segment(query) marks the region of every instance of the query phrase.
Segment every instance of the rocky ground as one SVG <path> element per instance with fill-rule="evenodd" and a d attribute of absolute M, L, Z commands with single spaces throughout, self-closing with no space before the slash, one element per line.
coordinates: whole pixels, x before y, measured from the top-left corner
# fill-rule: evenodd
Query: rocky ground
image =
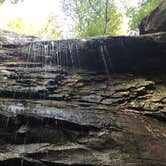
<path fill-rule="evenodd" d="M 166 78 L 164 74 L 157 74 L 153 73 L 149 74 L 114 74 L 106 75 L 74 68 L 68 68 L 57 66 L 45 66 L 39 63 L 32 63 L 20 60 L 13 52 L 13 48 L 1 50 L 0 57 L 0 156 L 0 166 L 32 166 L 79 165 L 94 166 L 98 165 L 113 166 L 166 166 L 166 157 L 165 153 L 166 145 Z"/>

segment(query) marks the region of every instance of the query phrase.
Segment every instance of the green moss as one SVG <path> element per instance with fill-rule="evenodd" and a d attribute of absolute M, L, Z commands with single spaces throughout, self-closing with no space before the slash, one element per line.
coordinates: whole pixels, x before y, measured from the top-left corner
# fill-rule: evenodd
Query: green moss
<path fill-rule="evenodd" d="M 64 94 L 64 98 L 67 98 L 65 99 L 69 98 L 70 95 L 68 94 Z"/>
<path fill-rule="evenodd" d="M 51 107 L 62 108 L 66 108 L 67 107 L 67 103 L 63 102 L 52 101 L 48 101 L 44 100 L 45 101 L 41 101 L 41 105 L 44 106 Z"/>
<path fill-rule="evenodd" d="M 72 77 L 72 78 L 77 80 L 81 79 L 81 76 L 78 74 L 74 74 Z"/>

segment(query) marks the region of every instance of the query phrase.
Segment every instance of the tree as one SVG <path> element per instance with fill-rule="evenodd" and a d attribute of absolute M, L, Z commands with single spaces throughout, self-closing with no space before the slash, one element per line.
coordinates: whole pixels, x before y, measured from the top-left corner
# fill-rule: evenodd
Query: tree
<path fill-rule="evenodd" d="M 24 29 L 25 29 L 24 27 L 24 23 L 22 18 L 20 17 L 17 18 L 9 20 L 8 25 L 9 28 L 13 30 L 11 31 L 14 31 L 21 34 L 24 33 Z"/>
<path fill-rule="evenodd" d="M 74 22 L 74 31 L 76 35 L 76 37 L 85 37 L 103 35 L 115 35 L 119 34 L 122 21 L 122 15 L 118 12 L 117 8 L 113 2 L 113 0 L 64 0 L 63 7 L 63 8 L 67 15 L 71 17 Z"/>
<path fill-rule="evenodd" d="M 156 8 L 162 0 L 142 0 L 141 2 L 140 0 L 139 6 L 137 8 L 133 8 L 133 7 L 128 9 L 126 15 L 127 13 L 127 15 L 129 19 L 129 25 L 130 31 L 138 31 L 138 28 L 140 24 L 142 19 L 146 16 L 153 10 L 155 9 L 153 8 Z"/>
<path fill-rule="evenodd" d="M 62 37 L 60 30 L 57 24 L 56 16 L 52 15 L 51 14 L 41 26 L 39 29 L 37 29 L 31 24 L 27 22 L 20 17 L 13 19 L 9 20 L 8 25 L 8 26 L 11 30 L 20 34 L 26 34 L 40 36 L 43 38 L 50 38 L 48 39 L 54 38 L 58 38 Z"/>
<path fill-rule="evenodd" d="M 0 0 L 0 4 L 1 4 L 6 0 Z"/>
<path fill-rule="evenodd" d="M 56 16 L 51 14 L 52 15 L 48 16 L 47 22 L 45 22 L 37 33 L 38 35 L 44 37 L 42 38 L 47 38 L 51 39 L 54 38 L 58 38 L 62 37 L 62 35 L 60 31 L 59 26 L 57 24 Z"/>
<path fill-rule="evenodd" d="M 25 20 L 24 17 L 20 16 L 13 18 L 10 19 L 6 21 L 8 23 L 6 23 L 9 30 L 16 32 L 20 34 L 26 34 L 40 36 L 43 38 L 58 38 L 62 37 L 59 26 L 57 24 L 57 16 L 56 18 L 55 14 L 50 14 L 46 20 L 42 20 L 44 21 L 40 24 L 40 27 L 36 28 L 33 24 Z M 23 0 L 10 0 L 10 3 L 14 4 L 17 3 L 25 1 Z M 4 3 L 6 1 L 4 0 L 0 0 L 0 4 Z"/>

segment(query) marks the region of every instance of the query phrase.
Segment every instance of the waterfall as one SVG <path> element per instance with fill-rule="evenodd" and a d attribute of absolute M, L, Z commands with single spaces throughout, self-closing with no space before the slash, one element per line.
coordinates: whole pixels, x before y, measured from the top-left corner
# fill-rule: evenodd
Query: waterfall
<path fill-rule="evenodd" d="M 93 43 L 94 39 L 85 40 L 73 39 L 70 39 L 66 40 L 55 40 L 37 41 L 31 42 L 22 47 L 28 47 L 27 52 L 23 53 L 25 58 L 27 62 L 40 63 L 41 63 L 43 67 L 48 66 L 69 66 L 73 68 L 78 68 L 87 67 L 87 69 L 96 68 L 98 68 L 102 70 L 108 75 L 110 75 L 110 66 L 111 62 L 110 57 L 110 53 L 107 47 L 102 40 L 97 43 L 99 44 Z M 97 58 L 97 54 L 99 55 Z"/>

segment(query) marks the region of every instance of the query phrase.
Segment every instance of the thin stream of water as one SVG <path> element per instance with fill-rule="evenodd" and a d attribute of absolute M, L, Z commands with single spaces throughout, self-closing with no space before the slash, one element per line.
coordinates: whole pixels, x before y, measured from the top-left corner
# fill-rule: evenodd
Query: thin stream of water
<path fill-rule="evenodd" d="M 46 73 L 47 66 L 52 66 L 55 64 L 58 68 L 60 71 L 60 66 L 70 64 L 71 67 L 76 67 L 80 68 L 81 66 L 80 52 L 79 48 L 80 50 L 79 42 L 78 44 L 75 40 L 74 42 L 69 40 L 63 41 L 58 40 L 58 41 L 43 41 L 40 47 L 40 42 L 36 43 L 32 42 L 29 46 L 28 52 L 27 61 L 31 61 L 32 60 L 33 62 L 37 61 L 37 58 L 35 57 L 39 57 L 42 56 L 44 71 L 45 70 Z M 112 68 L 111 62 L 112 61 L 110 55 L 110 54 L 106 45 L 101 40 L 99 47 L 98 46 L 100 56 L 104 66 L 106 74 L 109 76 L 110 76 L 110 68 Z M 109 63 L 111 66 L 108 66 Z"/>
<path fill-rule="evenodd" d="M 104 65 L 106 72 L 108 76 L 110 75 L 107 63 L 105 54 L 104 50 L 104 46 L 102 44 L 100 47 L 100 51 L 101 55 Z"/>

